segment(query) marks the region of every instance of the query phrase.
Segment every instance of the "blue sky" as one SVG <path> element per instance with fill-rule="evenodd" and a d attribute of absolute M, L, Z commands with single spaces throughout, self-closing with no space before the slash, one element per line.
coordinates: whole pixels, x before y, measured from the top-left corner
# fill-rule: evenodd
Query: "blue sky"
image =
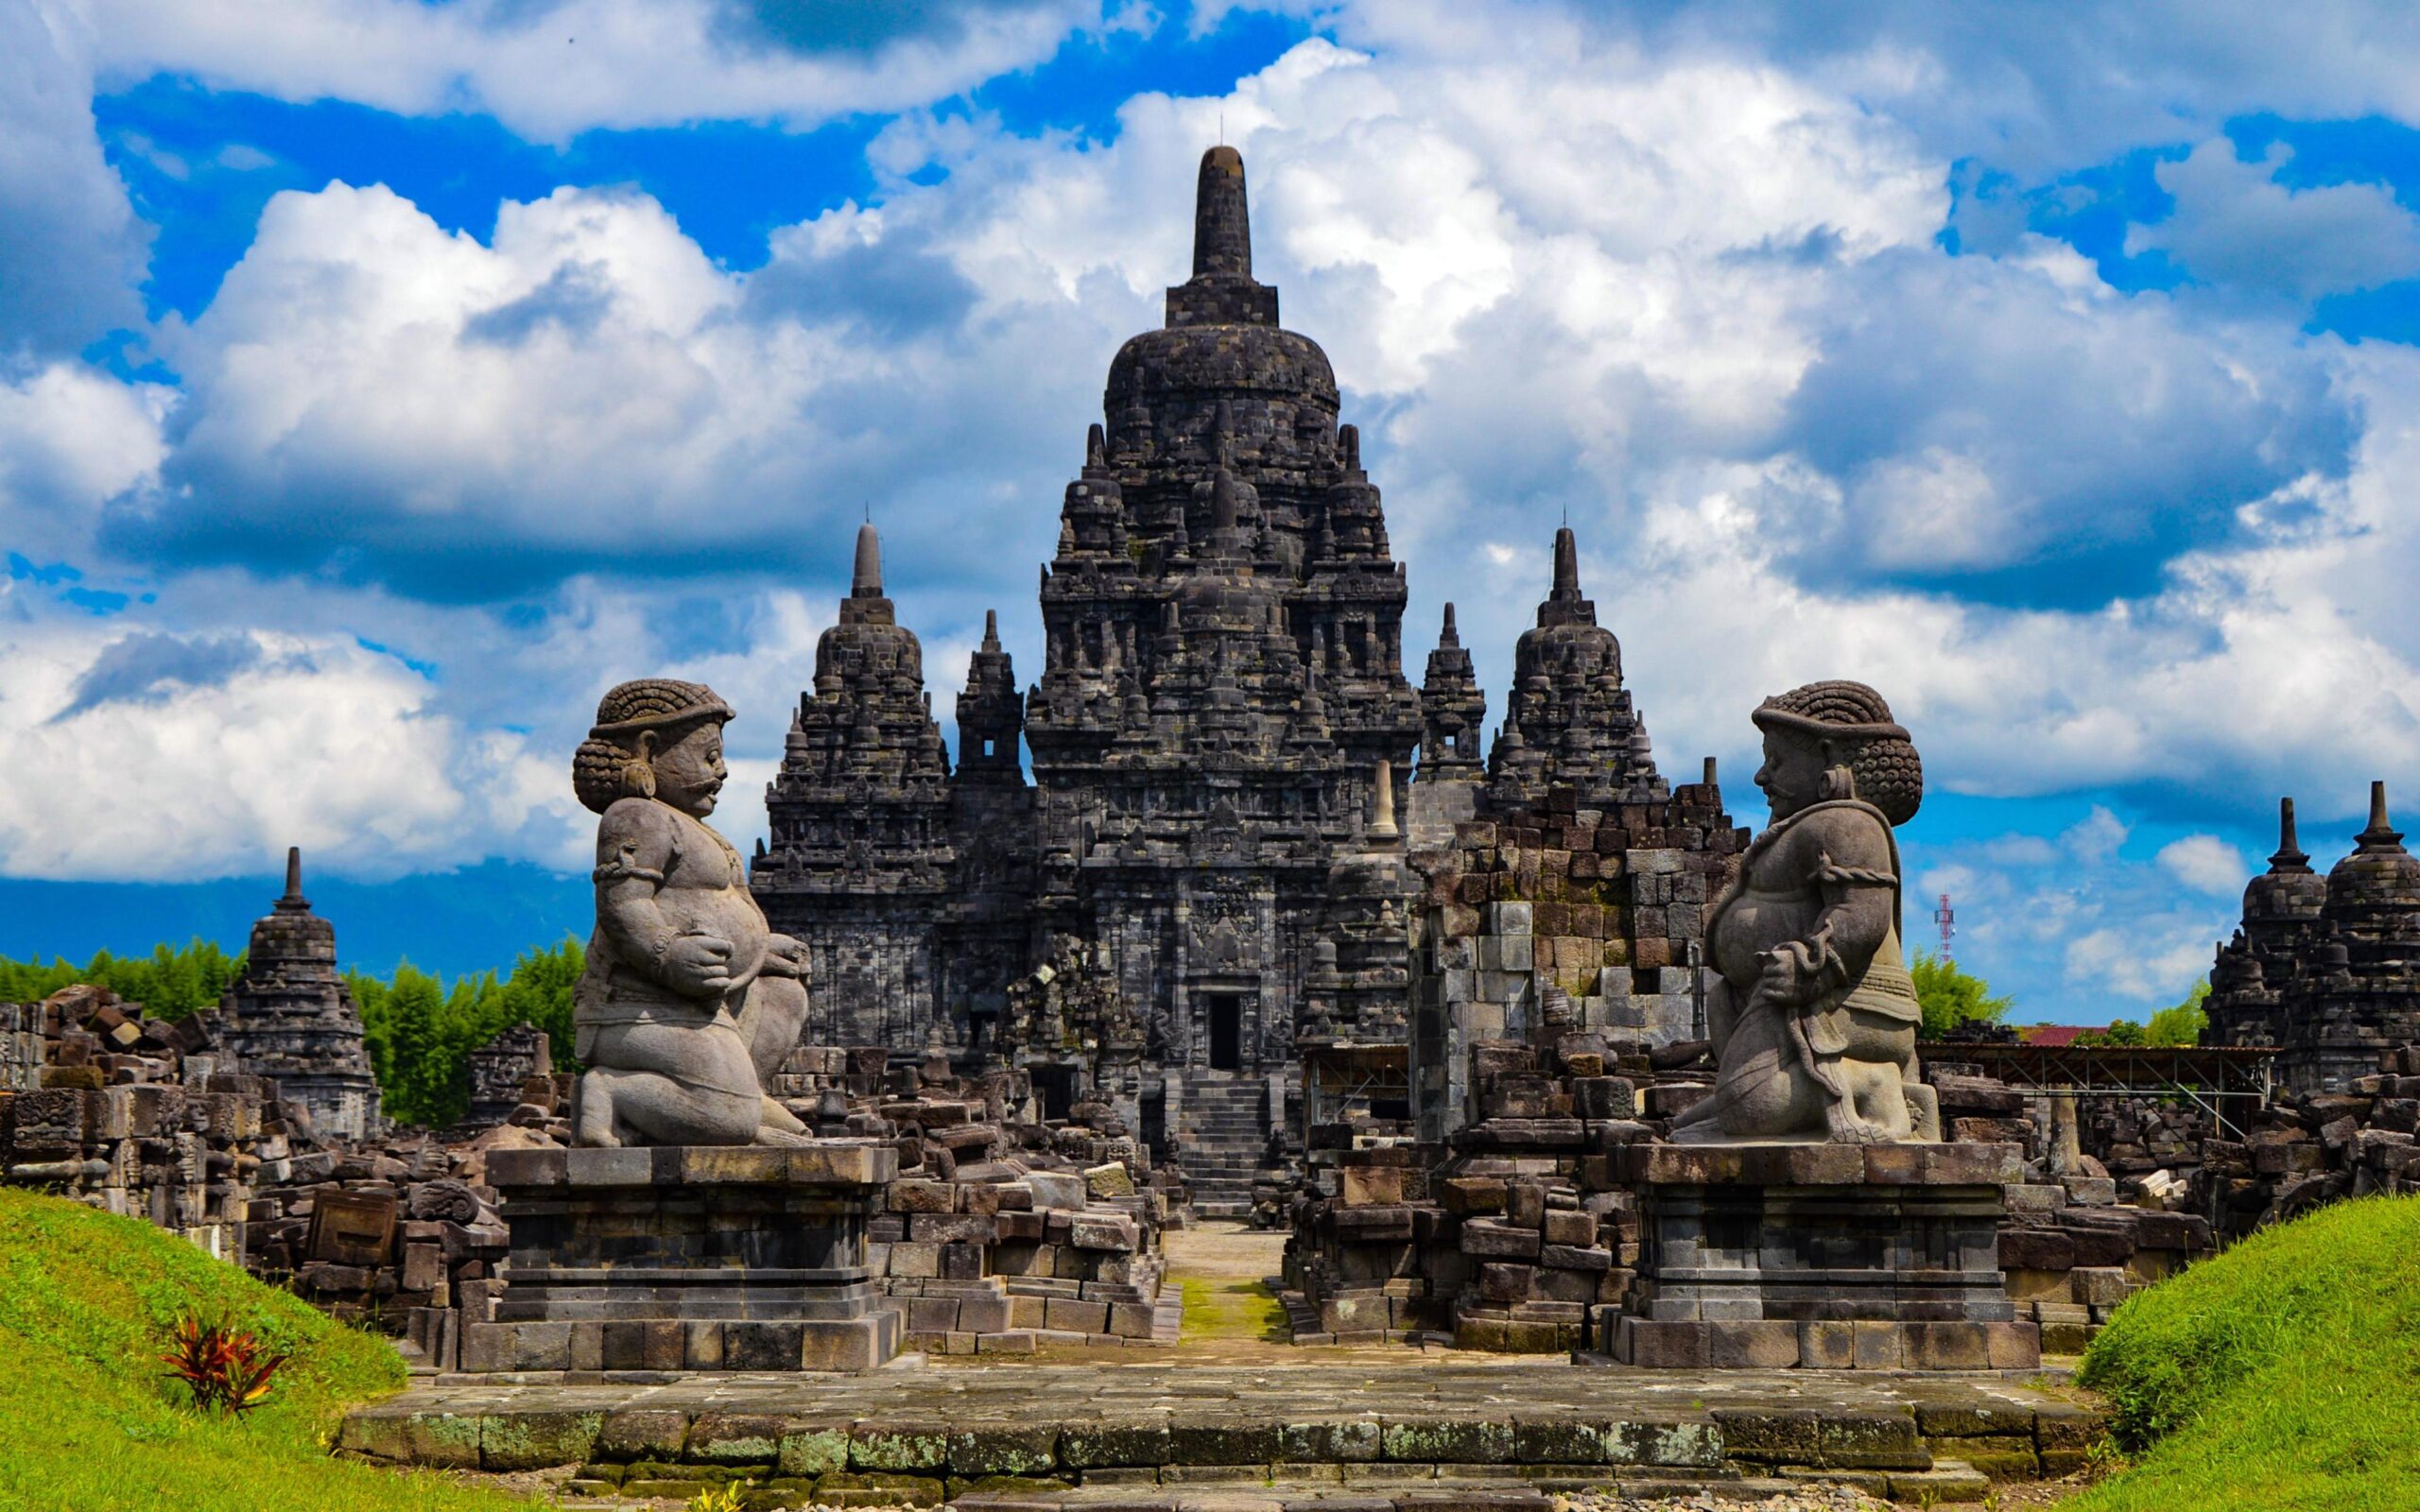
<path fill-rule="evenodd" d="M 1931 793 L 1903 842 L 1916 889 L 1955 898 L 1962 954 L 2036 1018 L 2096 1022 L 2173 1002 L 2205 965 L 2290 791 L 2324 862 L 2346 850 L 2374 776 L 2420 803 L 2411 472 L 2420 453 L 2420 37 L 2388 6 L 1909 6 L 1439 4 L 771 6 L 745 0 L 295 0 L 266 28 L 237 5 L 164 0 L 0 0 L 0 952 L 81 954 L 199 933 L 236 941 L 297 842 L 351 957 L 469 971 L 582 927 L 585 830 L 562 767 L 603 687 L 647 671 L 704 678 L 739 708 L 727 829 L 761 829 L 757 796 L 870 508 L 943 713 L 991 607 L 1026 679 L 1040 668 L 1033 585 L 1111 354 L 1184 271 L 1193 160 L 1222 131 L 1248 158 L 1259 269 L 1335 363 L 1411 581 L 1415 668 L 1450 597 L 1499 714 L 1512 640 L 1545 587 L 1547 538 L 1566 514 L 1661 759 L 1677 775 L 1720 757 L 1735 815 L 1754 823 L 1751 706 L 1810 677 L 1857 676 L 1883 689 L 1925 751 Z"/>

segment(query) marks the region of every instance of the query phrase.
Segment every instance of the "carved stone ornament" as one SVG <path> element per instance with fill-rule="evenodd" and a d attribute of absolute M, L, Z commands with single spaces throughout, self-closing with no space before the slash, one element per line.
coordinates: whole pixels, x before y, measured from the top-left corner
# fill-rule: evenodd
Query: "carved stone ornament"
<path fill-rule="evenodd" d="M 582 803 L 600 816 L 594 877 L 596 919 L 584 972 L 575 990 L 576 1053 L 587 1067 L 574 1092 L 573 1131 L 579 1145 L 803 1143 L 804 1125 L 763 1091 L 763 1078 L 796 1043 L 807 1008 L 805 953 L 797 941 L 769 930 L 735 849 L 705 822 L 727 775 L 721 739 L 731 709 L 704 685 L 655 679 L 622 683 L 608 693 L 574 763 L 574 787 Z"/>
<path fill-rule="evenodd" d="M 1720 979 L 1708 995 L 1707 1013 L 1718 1066 L 1716 1091 L 1674 1122 L 1676 1143 L 1823 1142 L 1863 1143 L 1940 1140 L 1935 1091 L 1922 1083 L 1914 1048 L 1922 1012 L 1900 949 L 1901 878 L 1893 828 L 1912 816 L 1922 798 L 1922 771 L 1915 748 L 1877 692 L 1853 681 L 1813 683 L 1764 701 L 1753 716 L 1764 732 L 1765 760 L 1754 780 L 1770 799 L 1773 821 L 1744 854 L 1738 879 L 1711 905 L 1705 933 Z"/>

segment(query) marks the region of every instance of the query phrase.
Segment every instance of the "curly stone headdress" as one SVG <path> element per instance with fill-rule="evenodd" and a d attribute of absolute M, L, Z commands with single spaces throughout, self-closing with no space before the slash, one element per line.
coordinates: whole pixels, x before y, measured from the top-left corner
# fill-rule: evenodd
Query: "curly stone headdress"
<path fill-rule="evenodd" d="M 1923 794 L 1922 765 L 1908 731 L 1894 722 L 1883 697 L 1870 686 L 1848 680 L 1829 680 L 1807 684 L 1765 700 L 1751 715 L 1759 728 L 1783 730 L 1831 745 L 1837 761 L 1844 765 L 1853 779 L 1854 796 L 1876 806 L 1894 825 L 1906 823 L 1918 811 Z"/>
<path fill-rule="evenodd" d="M 596 724 L 573 759 L 573 782 L 577 798 L 591 811 L 601 814 L 621 798 L 654 796 L 651 754 L 701 720 L 727 721 L 735 716 L 727 704 L 706 685 L 666 679 L 644 679 L 624 682 L 610 690 L 599 703 Z"/>

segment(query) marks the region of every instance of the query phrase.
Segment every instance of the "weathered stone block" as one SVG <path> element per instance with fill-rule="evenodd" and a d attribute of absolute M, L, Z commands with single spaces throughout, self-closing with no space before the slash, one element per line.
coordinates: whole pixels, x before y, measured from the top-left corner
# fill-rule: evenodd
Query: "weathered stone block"
<path fill-rule="evenodd" d="M 699 1414 L 693 1422 L 684 1457 L 692 1463 L 707 1465 L 768 1465 L 780 1461 L 783 1440 L 799 1428 L 798 1420 L 776 1415 L 728 1412 L 706 1412 Z"/>
<path fill-rule="evenodd" d="M 1799 1366 L 1797 1325 L 1788 1320 L 1710 1320 L 1700 1325 L 1707 1331 L 1707 1364 L 1714 1368 L 1778 1369 Z"/>
<path fill-rule="evenodd" d="M 910 1214 L 948 1213 L 954 1211 L 956 1184 L 921 1177 L 908 1177 L 891 1183 L 885 1194 L 890 1211 Z"/>
<path fill-rule="evenodd" d="M 851 1430 L 848 1457 L 852 1470 L 898 1471 L 942 1471 L 947 1468 L 951 1429 L 939 1423 L 859 1424 Z"/>
<path fill-rule="evenodd" d="M 1058 1449 L 1059 1462 L 1066 1469 L 1079 1471 L 1114 1467 L 1156 1467 L 1166 1461 L 1169 1448 L 1169 1433 L 1166 1422 L 1129 1422 L 1098 1421 L 1068 1424 L 1062 1428 Z"/>
<path fill-rule="evenodd" d="M 800 1368 L 804 1337 L 804 1326 L 794 1322 L 729 1321 L 724 1324 L 724 1352 L 727 1369 L 786 1371 Z"/>
<path fill-rule="evenodd" d="M 1464 1222 L 1461 1228 L 1460 1246 L 1463 1253 L 1474 1256 L 1529 1260 L 1536 1260 L 1540 1245 L 1540 1236 L 1537 1229 L 1487 1219 L 1471 1219 Z"/>
<path fill-rule="evenodd" d="M 1108 1307 L 1103 1303 L 1050 1297 L 1046 1303 L 1045 1326 L 1049 1329 L 1086 1333 L 1102 1333 L 1107 1332 Z"/>
<path fill-rule="evenodd" d="M 1597 1236 L 1598 1220 L 1594 1213 L 1569 1210 L 1551 1210 L 1541 1212 L 1542 1242 L 1547 1245 L 1586 1246 L 1594 1244 Z"/>
<path fill-rule="evenodd" d="M 1024 1426 L 992 1426 L 952 1433 L 947 1444 L 947 1465 L 953 1475 L 979 1476 L 1034 1474 L 1056 1467 L 1061 1431 L 1056 1425 L 1028 1425 Z"/>
<path fill-rule="evenodd" d="M 1497 1419 L 1417 1417 L 1405 1418 L 1384 1418 L 1381 1424 L 1381 1456 L 1392 1462 L 1469 1465 L 1515 1463 L 1517 1448 L 1513 1422 Z"/>
<path fill-rule="evenodd" d="M 678 1147 L 678 1179 L 686 1184 L 734 1185 L 786 1182 L 791 1164 L 787 1149 L 761 1146 L 717 1146 L 693 1145 Z"/>
<path fill-rule="evenodd" d="M 518 1411 L 481 1418 L 479 1468 L 490 1472 L 517 1471 L 584 1463 L 591 1457 L 603 1417 L 602 1412 Z"/>
<path fill-rule="evenodd" d="M 1278 1458 L 1279 1435 L 1275 1424 L 1256 1421 L 1202 1418 L 1170 1423 L 1167 1464 L 1184 1466 L 1267 1465 Z"/>
<path fill-rule="evenodd" d="M 600 1422 L 593 1452 L 597 1459 L 622 1462 L 643 1459 L 672 1461 L 682 1457 L 690 1422 L 689 1413 L 673 1409 L 625 1408 L 607 1412 Z"/>

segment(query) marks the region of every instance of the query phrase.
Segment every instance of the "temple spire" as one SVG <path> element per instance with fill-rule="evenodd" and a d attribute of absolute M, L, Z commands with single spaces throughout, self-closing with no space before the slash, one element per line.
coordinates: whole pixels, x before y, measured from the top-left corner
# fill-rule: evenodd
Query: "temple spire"
<path fill-rule="evenodd" d="M 2270 859 L 2271 871 L 2275 872 L 2307 872 L 2308 857 L 2299 847 L 2293 798 L 2285 797 L 2280 799 L 2279 842 L 2278 849 Z"/>
<path fill-rule="evenodd" d="M 1441 648 L 1459 647 L 1461 644 L 1459 639 L 1456 617 L 1456 609 L 1453 602 L 1449 601 L 1443 605 L 1443 624 L 1439 643 Z"/>
<path fill-rule="evenodd" d="M 1540 603 L 1536 623 L 1542 627 L 1597 625 L 1594 603 L 1583 596 L 1580 584 L 1576 534 L 1567 524 L 1558 527 L 1553 543 L 1552 586 L 1545 600 Z"/>
<path fill-rule="evenodd" d="M 996 627 L 996 610 L 986 610 L 986 627 L 981 645 L 982 651 L 995 653 L 1001 649 Z"/>
<path fill-rule="evenodd" d="M 1250 234 L 1243 160 L 1234 147 L 1221 145 L 1205 151 L 1201 163 L 1198 182 L 1192 274 L 1197 278 L 1206 274 L 1233 274 L 1250 278 L 1252 271 Z"/>
<path fill-rule="evenodd" d="M 856 536 L 851 596 L 855 598 L 880 598 L 884 596 L 879 539 L 875 529 L 869 522 L 862 524 Z"/>
<path fill-rule="evenodd" d="M 1279 316 L 1277 290 L 1253 279 L 1243 162 L 1234 147 L 1219 145 L 1203 154 L 1198 178 L 1192 275 L 1186 283 L 1168 289 L 1167 324 L 1171 328 L 1205 325 L 1278 325 Z"/>
<path fill-rule="evenodd" d="M 2356 837 L 2359 848 L 2364 851 L 2388 850 L 2398 847 L 2403 835 L 2391 827 L 2386 798 L 2386 784 L 2382 780 L 2372 782 L 2368 826 Z"/>
<path fill-rule="evenodd" d="M 300 847 L 289 847 L 286 858 L 285 890 L 283 896 L 276 901 L 279 910 L 286 912 L 308 912 L 309 904 L 302 891 L 302 862 Z"/>

